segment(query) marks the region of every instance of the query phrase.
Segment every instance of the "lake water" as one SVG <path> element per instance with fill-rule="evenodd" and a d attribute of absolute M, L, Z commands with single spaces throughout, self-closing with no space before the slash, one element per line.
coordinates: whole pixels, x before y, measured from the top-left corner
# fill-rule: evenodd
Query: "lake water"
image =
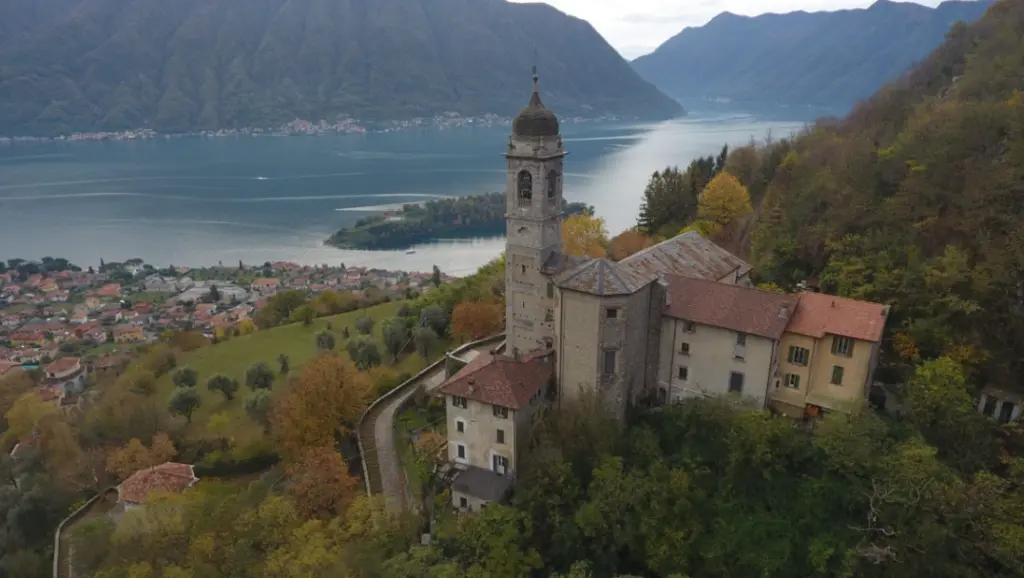
<path fill-rule="evenodd" d="M 83 266 L 137 257 L 156 265 L 201 265 L 284 260 L 308 264 L 365 265 L 391 269 L 428 270 L 435 264 L 450 274 L 468 274 L 503 251 L 503 239 L 443 240 L 415 247 L 417 253 L 349 251 L 322 246 L 323 238 L 375 210 L 431 198 L 503 190 L 507 129 L 420 130 L 388 134 L 152 140 L 105 142 L 51 142 L 0 146 L 0 258 L 61 256 Z M 562 127 L 566 150 L 565 197 L 593 204 L 613 235 L 634 224 L 649 174 L 668 165 L 686 165 L 696 156 L 716 153 L 724 143 L 741 144 L 771 132 L 780 137 L 802 128 L 802 121 L 763 120 L 741 114 L 692 115 L 688 118 L 657 124 L 581 124 Z"/>

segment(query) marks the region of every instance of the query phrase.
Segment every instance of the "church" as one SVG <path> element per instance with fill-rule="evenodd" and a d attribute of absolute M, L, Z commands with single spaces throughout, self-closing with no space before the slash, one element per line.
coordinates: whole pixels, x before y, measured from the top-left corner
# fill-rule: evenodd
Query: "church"
<path fill-rule="evenodd" d="M 870 387 L 889 307 L 807 291 L 791 294 L 755 289 L 750 279 L 751 265 L 696 233 L 684 233 L 619 261 L 566 255 L 562 250 L 563 173 L 566 155 L 556 115 L 542 103 L 536 73 L 531 98 L 513 122 L 507 149 L 506 204 L 507 238 L 505 251 L 506 341 L 503 355 L 480 355 L 447 379 L 437 391 L 446 399 L 448 455 L 457 472 L 452 481 L 453 507 L 468 512 L 505 498 L 510 490 L 535 411 L 544 404 L 571 404 L 588 398 L 622 420 L 628 407 L 650 407 L 700 396 L 729 395 L 786 416 L 803 419 L 829 411 L 846 411 L 865 400 Z"/>

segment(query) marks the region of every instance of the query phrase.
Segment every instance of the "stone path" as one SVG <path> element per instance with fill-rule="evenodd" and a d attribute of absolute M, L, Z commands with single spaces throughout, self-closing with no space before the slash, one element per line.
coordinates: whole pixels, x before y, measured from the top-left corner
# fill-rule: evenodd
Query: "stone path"
<path fill-rule="evenodd" d="M 425 386 L 425 390 L 429 393 L 434 391 L 442 385 L 445 379 L 445 367 L 442 363 L 438 368 L 405 385 L 403 390 L 373 409 L 360 426 L 364 455 L 371 494 L 383 494 L 389 498 L 393 505 L 402 508 L 407 506 L 407 492 L 404 475 L 394 439 L 394 423 L 398 410 L 417 390 L 421 384 Z M 493 349 L 498 343 L 491 342 L 471 349 L 459 356 L 468 362 L 476 357 Z"/>

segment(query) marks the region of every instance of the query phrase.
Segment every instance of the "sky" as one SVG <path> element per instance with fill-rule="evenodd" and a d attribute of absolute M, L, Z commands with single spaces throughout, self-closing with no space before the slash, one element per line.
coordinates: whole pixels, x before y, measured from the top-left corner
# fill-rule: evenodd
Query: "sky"
<path fill-rule="evenodd" d="M 799 10 L 814 11 L 827 11 L 852 8 L 864 8 L 870 6 L 875 0 L 542 0 L 566 13 L 587 20 L 628 60 L 650 52 L 660 44 L 687 26 L 702 26 L 719 13 L 726 11 L 741 15 L 752 16 L 768 12 L 782 13 Z M 917 0 L 921 4 L 936 6 L 941 0 Z"/>

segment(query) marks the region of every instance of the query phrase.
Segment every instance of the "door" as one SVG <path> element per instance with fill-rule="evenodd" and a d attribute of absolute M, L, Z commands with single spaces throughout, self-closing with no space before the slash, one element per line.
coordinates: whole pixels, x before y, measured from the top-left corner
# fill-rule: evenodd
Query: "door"
<path fill-rule="evenodd" d="M 744 375 L 743 373 L 735 372 L 731 372 L 730 376 L 729 387 L 729 393 L 742 393 L 743 389 Z"/>
<path fill-rule="evenodd" d="M 500 475 L 506 475 L 509 463 L 509 459 L 496 453 L 492 458 L 492 469 Z"/>

